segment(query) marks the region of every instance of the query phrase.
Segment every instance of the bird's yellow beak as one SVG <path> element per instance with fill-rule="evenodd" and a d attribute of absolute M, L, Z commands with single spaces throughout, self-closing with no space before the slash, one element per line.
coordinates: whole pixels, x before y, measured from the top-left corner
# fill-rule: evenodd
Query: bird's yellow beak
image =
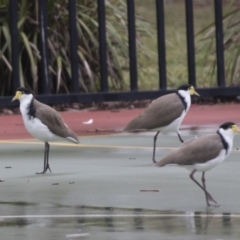
<path fill-rule="evenodd" d="M 16 100 L 19 100 L 21 98 L 22 94 L 22 92 L 20 91 L 16 91 L 16 93 L 12 100 L 10 101 L 12 102 Z"/>
<path fill-rule="evenodd" d="M 240 130 L 237 125 L 233 125 L 232 128 L 233 132 L 236 133 L 240 133 Z"/>
<path fill-rule="evenodd" d="M 200 96 L 195 90 L 193 86 L 191 86 L 189 90 L 190 90 L 190 95 L 193 95 Z"/>

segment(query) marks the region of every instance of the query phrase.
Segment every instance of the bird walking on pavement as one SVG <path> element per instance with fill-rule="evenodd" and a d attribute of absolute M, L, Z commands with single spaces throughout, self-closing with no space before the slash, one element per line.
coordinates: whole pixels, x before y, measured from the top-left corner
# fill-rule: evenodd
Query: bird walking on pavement
<path fill-rule="evenodd" d="M 235 133 L 240 133 L 240 130 L 235 123 L 231 122 L 226 122 L 220 126 L 217 132 L 210 135 L 203 136 L 199 138 L 190 141 L 184 144 L 179 148 L 175 151 L 171 153 L 155 164 L 155 166 L 160 167 L 170 164 L 176 164 L 185 167 L 191 171 L 189 178 L 193 181 L 202 189 L 205 194 L 206 202 L 208 206 L 218 206 L 216 202 L 211 195 L 207 190 L 206 185 L 205 172 L 210 170 L 226 159 L 230 154 L 232 150 Z M 202 185 L 194 178 L 194 174 L 199 171 L 202 172 Z M 216 204 L 210 204 L 210 201 Z"/>
<path fill-rule="evenodd" d="M 189 109 L 191 104 L 191 95 L 195 95 L 199 96 L 192 85 L 186 84 L 181 86 L 177 89 L 175 93 L 173 93 L 162 96 L 151 102 L 149 106 L 138 116 L 133 119 L 127 124 L 123 130 L 124 131 L 153 130 L 158 131 L 154 137 L 153 146 L 153 155 L 152 157 L 153 163 L 156 163 L 155 156 L 156 143 L 159 132 L 167 133 L 172 132 L 176 132 L 180 141 L 184 142 L 180 135 L 179 130 L 180 125 L 185 116 Z"/>

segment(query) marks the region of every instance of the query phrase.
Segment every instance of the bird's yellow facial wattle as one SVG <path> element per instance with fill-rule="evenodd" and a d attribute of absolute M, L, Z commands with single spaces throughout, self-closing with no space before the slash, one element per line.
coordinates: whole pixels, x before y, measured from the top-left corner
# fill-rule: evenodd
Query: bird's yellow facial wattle
<path fill-rule="evenodd" d="M 240 133 L 240 130 L 237 125 L 232 125 L 231 128 L 234 133 Z"/>
<path fill-rule="evenodd" d="M 192 85 L 189 89 L 190 93 L 190 95 L 193 95 L 200 96 L 195 90 L 193 86 Z"/>
<path fill-rule="evenodd" d="M 16 100 L 18 100 L 22 97 L 23 93 L 23 92 L 20 91 L 16 91 L 16 93 L 12 100 L 11 99 L 12 102 Z"/>

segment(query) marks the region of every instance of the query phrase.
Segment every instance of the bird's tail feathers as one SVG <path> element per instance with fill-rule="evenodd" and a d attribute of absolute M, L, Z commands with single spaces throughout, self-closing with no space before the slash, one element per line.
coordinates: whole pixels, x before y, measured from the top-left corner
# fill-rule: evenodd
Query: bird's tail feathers
<path fill-rule="evenodd" d="M 156 167 L 161 167 L 165 166 L 165 163 L 162 161 L 158 161 L 160 162 L 157 162 L 153 165 Z"/>
<path fill-rule="evenodd" d="M 75 138 L 71 137 L 67 137 L 67 140 L 70 142 L 78 144 L 80 143 L 79 139 L 77 137 Z"/>

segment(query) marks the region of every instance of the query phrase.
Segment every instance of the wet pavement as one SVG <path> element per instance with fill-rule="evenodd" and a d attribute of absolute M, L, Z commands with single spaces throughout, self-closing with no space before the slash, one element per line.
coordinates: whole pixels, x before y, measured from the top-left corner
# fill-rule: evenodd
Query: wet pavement
<path fill-rule="evenodd" d="M 96 136 L 80 137 L 81 145 L 76 145 L 63 142 L 51 143 L 50 156 L 50 165 L 53 173 L 48 173 L 44 175 L 36 175 L 43 167 L 43 152 L 44 144 L 36 140 L 0 140 L 0 147 L 1 156 L 0 179 L 1 192 L 0 201 L 0 230 L 2 239 L 36 240 L 41 239 L 53 240 L 58 239 L 196 239 L 211 239 L 215 240 L 226 239 L 240 239 L 240 208 L 239 171 L 240 165 L 238 147 L 240 147 L 240 135 L 235 137 L 233 153 L 223 163 L 206 174 L 207 186 L 209 191 L 221 206 L 217 208 L 207 208 L 203 192 L 189 179 L 189 172 L 183 168 L 172 166 L 161 168 L 155 168 L 151 161 L 152 151 L 153 133 L 142 134 L 120 134 L 105 136 Z M 176 136 L 158 136 L 157 160 L 161 158 L 181 145 Z M 190 132 L 184 131 L 182 137 L 186 140 L 196 136 L 197 132 Z M 196 177 L 200 180 L 200 172 Z"/>
<path fill-rule="evenodd" d="M 240 220 L 239 216 L 232 216 L 227 213 L 220 215 L 204 215 L 198 212 L 186 213 L 167 211 L 163 212 L 157 211 L 151 212 L 140 209 L 127 209 L 129 210 L 110 208 L 103 208 L 96 209 L 88 207 L 82 206 L 68 208 L 63 206 L 52 206 L 54 209 L 65 208 L 66 213 L 73 212 L 76 214 L 71 216 L 67 215 L 61 216 L 29 216 L 16 218 L 5 218 L 0 222 L 1 236 L 2 239 L 46 239 L 54 240 L 61 239 L 127 239 L 175 239 L 179 240 L 185 239 L 189 240 L 194 239 L 214 239 L 218 240 L 223 239 L 239 239 L 240 233 L 239 228 Z"/>

